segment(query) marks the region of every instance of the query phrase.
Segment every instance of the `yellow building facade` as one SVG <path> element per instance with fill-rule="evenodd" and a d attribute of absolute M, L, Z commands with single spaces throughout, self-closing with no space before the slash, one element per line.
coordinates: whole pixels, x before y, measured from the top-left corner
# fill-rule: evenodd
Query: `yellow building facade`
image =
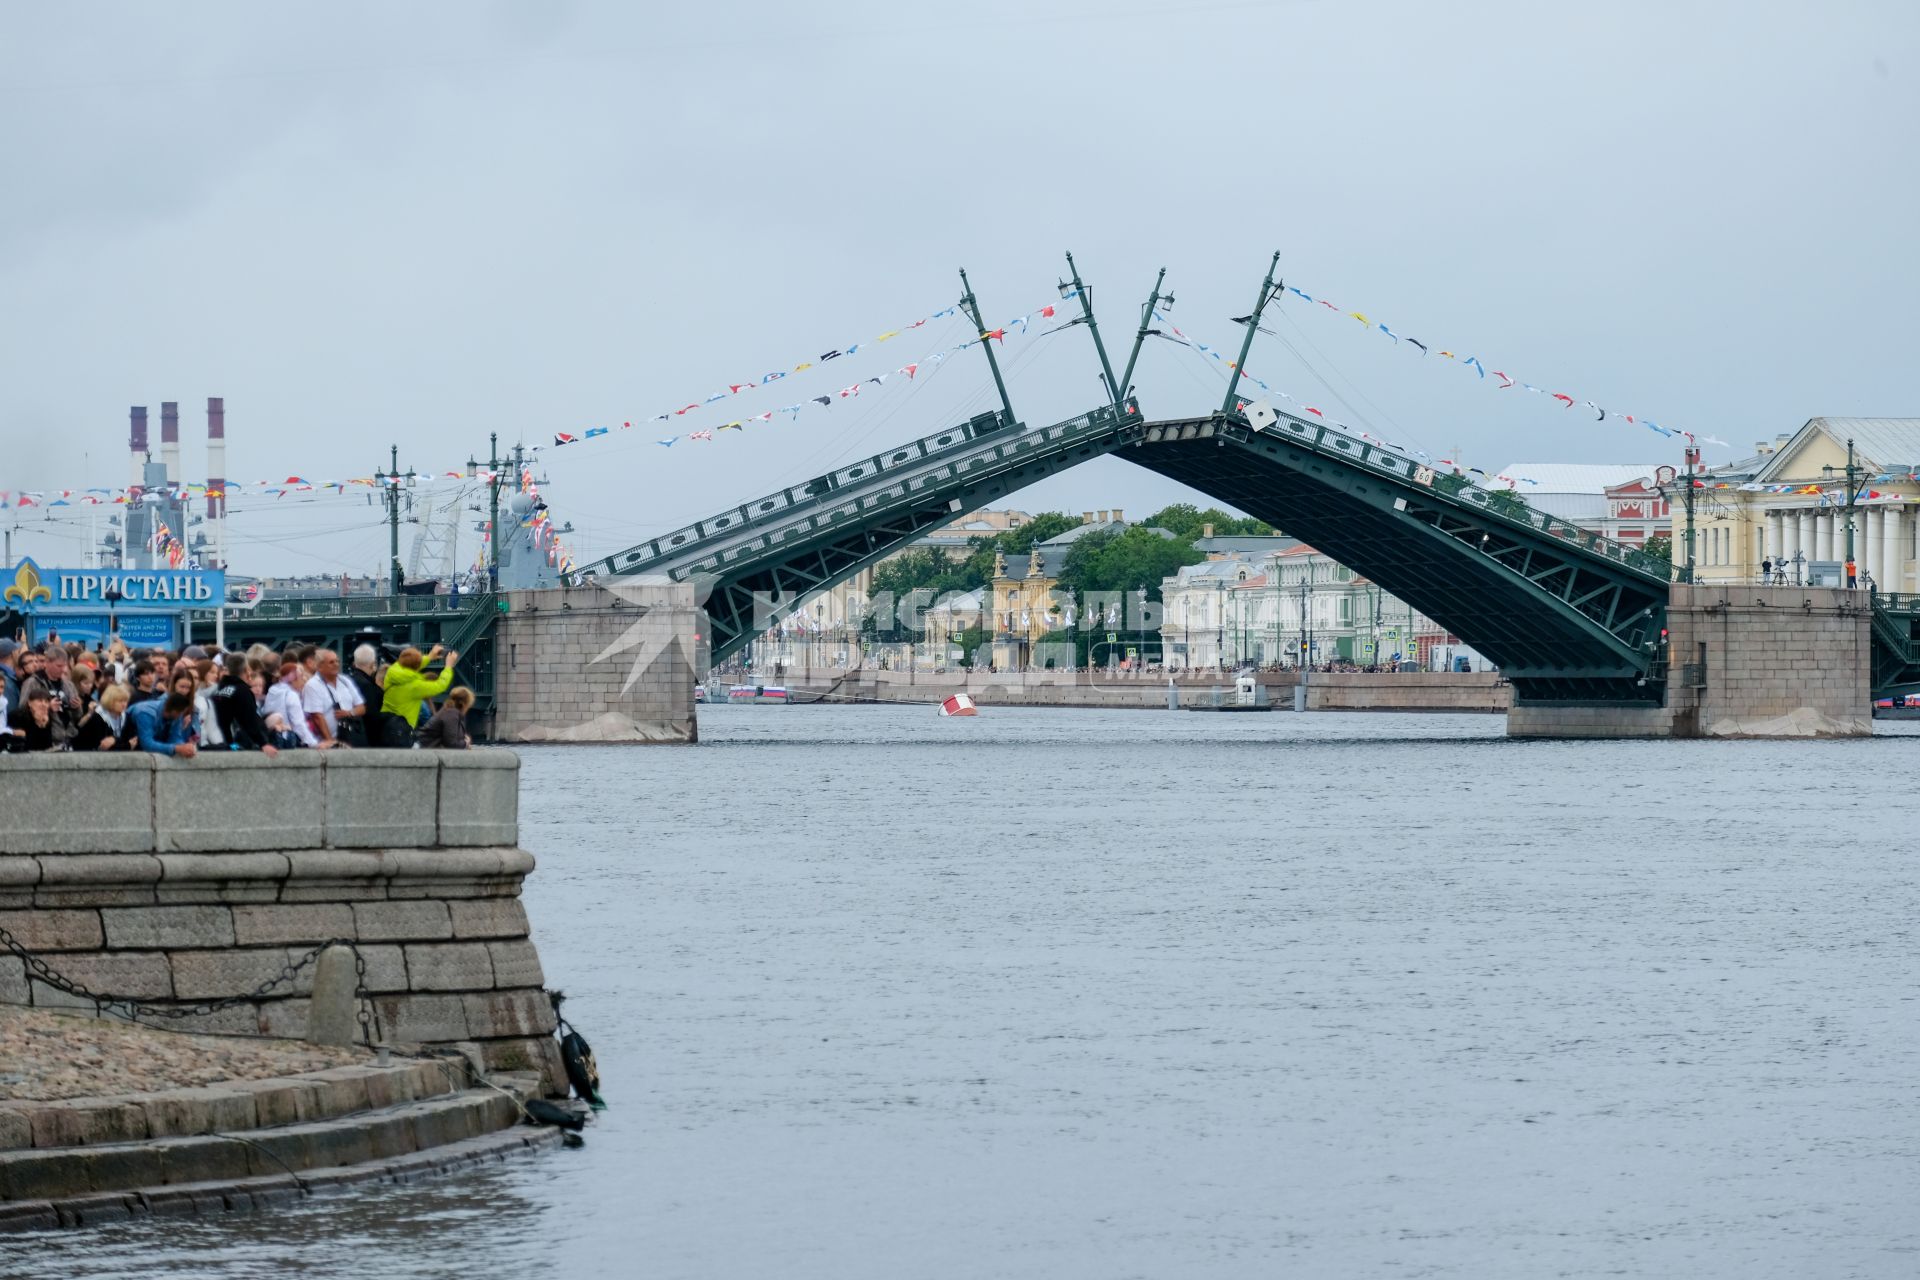
<path fill-rule="evenodd" d="M 1010 570 L 1006 555 L 997 555 L 989 588 L 992 601 L 989 627 L 992 635 L 994 665 L 1001 670 L 1021 670 L 1035 661 L 1037 647 L 1054 637 L 1050 634 L 1066 624 L 1065 601 L 1056 595 L 1059 565 L 1048 561 L 1064 561 L 1064 551 L 1048 554 L 1053 550 L 1037 544 L 1026 557 L 1018 557 Z"/>
<path fill-rule="evenodd" d="M 1870 580 L 1881 592 L 1915 592 L 1916 559 L 1920 559 L 1920 482 L 1914 478 L 1920 463 L 1920 418 L 1812 418 L 1789 438 L 1761 447 L 1754 457 L 1704 473 L 1693 490 L 1695 579 L 1702 582 L 1757 583 L 1765 563 L 1778 581 L 1810 582 L 1817 566 L 1845 565 L 1849 516 L 1853 527 L 1853 556 L 1859 586 Z M 1672 502 L 1672 540 L 1675 565 L 1685 565 L 1687 520 L 1683 494 Z M 1857 491 L 1849 514 L 1846 474 L 1851 439 Z"/>

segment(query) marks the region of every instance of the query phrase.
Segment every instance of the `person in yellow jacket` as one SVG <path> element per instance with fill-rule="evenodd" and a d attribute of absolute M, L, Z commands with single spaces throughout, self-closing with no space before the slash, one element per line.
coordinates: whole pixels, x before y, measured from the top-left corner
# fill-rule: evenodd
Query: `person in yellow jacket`
<path fill-rule="evenodd" d="M 410 646 L 401 652 L 386 673 L 381 709 L 388 717 L 389 746 L 404 747 L 412 745 L 412 735 L 419 718 L 420 704 L 424 699 L 444 694 L 451 684 L 459 654 L 436 645 L 424 657 L 419 649 Z M 438 677 L 429 678 L 422 674 L 422 666 L 440 658 L 444 651 L 444 668 Z"/>

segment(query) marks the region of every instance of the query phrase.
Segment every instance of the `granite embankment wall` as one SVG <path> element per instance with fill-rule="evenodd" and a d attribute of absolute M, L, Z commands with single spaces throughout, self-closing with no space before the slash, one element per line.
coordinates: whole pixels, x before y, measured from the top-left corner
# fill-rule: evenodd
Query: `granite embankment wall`
<path fill-rule="evenodd" d="M 1371 711 L 1467 713 L 1491 714 L 1507 711 L 1512 687 L 1496 673 L 1311 673 L 1308 684 L 1308 709 L 1314 711 Z"/>
<path fill-rule="evenodd" d="M 479 749 L 468 752 L 209 754 L 187 762 L 146 755 L 6 756 L 0 770 L 0 925 L 59 973 L 98 993 L 180 1004 L 249 994 L 320 942 L 351 938 L 364 958 L 375 1038 L 396 1042 L 478 1042 L 490 1069 L 542 1071 L 550 1087 L 561 1081 L 541 965 L 518 894 L 534 859 L 517 845 L 518 758 L 507 750 Z M 184 1029 L 296 1036 L 305 1034 L 312 967 L 295 984 L 177 1024 Z M 31 975 L 20 958 L 0 950 L 0 1001 L 43 1006 L 93 1007 Z"/>
<path fill-rule="evenodd" d="M 1653 707 L 1517 705 L 1507 715 L 1510 737 L 1838 737 L 1871 735 L 1871 612 L 1867 591 L 1826 588 L 1675 584 L 1671 591 L 1668 616 L 1670 658 L 1664 706 Z"/>
<path fill-rule="evenodd" d="M 787 684 L 803 701 L 819 694 L 834 702 L 901 702 L 936 703 L 953 693 L 966 692 L 982 706 L 1003 705 L 1162 709 L 1167 706 L 1167 676 L 1112 676 L 1096 672 L 980 673 L 917 673 L 865 670 L 825 677 L 820 673 Z M 1507 710 L 1510 687 L 1494 673 L 1312 673 L 1307 684 L 1310 711 L 1478 712 L 1495 713 Z M 1233 674 L 1175 677 L 1182 708 L 1210 703 L 1217 688 L 1226 701 L 1235 697 Z M 1289 672 L 1261 672 L 1258 677 L 1271 704 L 1290 711 L 1298 676 Z"/>
<path fill-rule="evenodd" d="M 506 593 L 507 612 L 495 624 L 496 707 L 493 736 L 502 742 L 685 743 L 698 739 L 692 688 L 704 672 L 698 660 L 707 620 L 688 585 L 615 581 L 607 585 Z"/>

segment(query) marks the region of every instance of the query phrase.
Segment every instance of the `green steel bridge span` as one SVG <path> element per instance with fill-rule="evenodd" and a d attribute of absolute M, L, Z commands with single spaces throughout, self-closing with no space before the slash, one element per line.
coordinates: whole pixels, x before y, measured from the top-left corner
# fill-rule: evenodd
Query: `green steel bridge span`
<path fill-rule="evenodd" d="M 953 519 L 1090 458 L 1115 455 L 1167 476 L 1298 535 L 1445 625 L 1495 662 L 1529 701 L 1659 702 L 1665 673 L 1659 644 L 1668 594 L 1665 562 L 1542 513 L 1506 503 L 1455 475 L 1436 472 L 1399 451 L 1260 406 L 1194 418 L 1148 422 L 1133 400 L 1032 429 L 996 413 L 863 460 L 598 561 L 588 571 L 603 578 L 654 574 L 704 591 L 714 658 L 721 661 L 816 594 Z"/>
<path fill-rule="evenodd" d="M 599 560 L 584 570 L 601 581 L 637 578 L 691 584 L 707 612 L 712 658 L 721 661 L 820 593 L 953 520 L 1075 465 L 1111 454 L 1166 476 L 1299 536 L 1447 627 L 1498 665 L 1522 704 L 1661 705 L 1667 684 L 1666 619 L 1673 569 L 1669 563 L 1431 467 L 1399 449 L 1235 395 L 1262 313 L 1282 290 L 1276 252 L 1251 313 L 1220 411 L 1200 416 L 1149 422 L 1130 392 L 1144 339 L 1157 333 L 1164 269 L 1144 306 L 1130 357 L 1117 379 L 1100 338 L 1091 294 L 1067 255 L 1071 279 L 1060 281 L 1062 299 L 1076 299 L 1099 357 L 1110 404 L 1065 421 L 1035 428 L 1015 418 L 991 341 L 981 341 L 1003 408 L 799 483 Z M 491 634 L 499 605 L 490 593 L 452 603 L 442 596 L 283 602 L 228 623 L 229 637 L 346 642 L 371 629 L 404 644 L 442 642 L 458 650 L 484 705 L 493 691 Z M 1920 690 L 1920 596 L 1875 598 L 1872 622 L 1872 687 L 1876 696 Z M 988 337 L 964 270 L 961 308 Z"/>
<path fill-rule="evenodd" d="M 1665 561 L 1519 504 L 1372 440 L 1253 404 L 1240 411 L 1149 422 L 1133 400 L 1034 429 L 996 412 L 848 465 L 587 565 L 597 579 L 649 576 L 694 584 L 703 597 L 715 661 L 728 657 L 803 602 L 968 511 L 992 504 L 1037 481 L 1096 457 L 1116 455 L 1292 532 L 1435 619 L 1498 664 L 1523 702 L 1654 704 L 1661 700 L 1667 672 L 1662 642 L 1670 569 Z M 346 648 L 373 633 L 389 644 L 446 644 L 463 652 L 462 677 L 489 706 L 494 685 L 490 635 L 500 604 L 490 592 L 466 596 L 385 596 L 271 601 L 227 614 L 229 644 L 311 642 Z M 1880 596 L 1873 603 L 1872 687 L 1876 697 L 1920 691 L 1920 595 Z M 195 614 L 194 635 L 211 637 L 212 613 Z"/>

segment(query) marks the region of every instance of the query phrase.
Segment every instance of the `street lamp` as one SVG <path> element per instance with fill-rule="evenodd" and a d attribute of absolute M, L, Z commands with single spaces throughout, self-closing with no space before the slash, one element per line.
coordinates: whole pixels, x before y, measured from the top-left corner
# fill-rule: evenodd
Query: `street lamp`
<path fill-rule="evenodd" d="M 1847 487 L 1845 506 L 1846 514 L 1845 539 L 1845 585 L 1850 589 L 1856 587 L 1855 536 L 1854 510 L 1858 487 L 1857 482 L 1858 470 L 1855 459 L 1854 440 L 1850 437 L 1847 441 L 1847 459 L 1844 471 Z M 1836 468 L 1829 464 L 1822 467 L 1824 478 L 1830 483 L 1836 475 Z"/>
<path fill-rule="evenodd" d="M 397 471 L 397 446 L 390 446 L 390 470 L 384 472 L 377 470 L 374 479 L 381 492 L 387 507 L 390 550 L 389 579 L 390 593 L 397 596 L 401 591 L 404 575 L 398 555 L 398 535 L 399 513 L 402 500 L 401 485 L 410 490 L 417 486 L 417 475 L 412 467 L 403 475 Z"/>
<path fill-rule="evenodd" d="M 1224 670 L 1224 598 L 1225 583 L 1217 577 L 1214 582 L 1215 590 L 1216 646 L 1216 670 Z"/>

